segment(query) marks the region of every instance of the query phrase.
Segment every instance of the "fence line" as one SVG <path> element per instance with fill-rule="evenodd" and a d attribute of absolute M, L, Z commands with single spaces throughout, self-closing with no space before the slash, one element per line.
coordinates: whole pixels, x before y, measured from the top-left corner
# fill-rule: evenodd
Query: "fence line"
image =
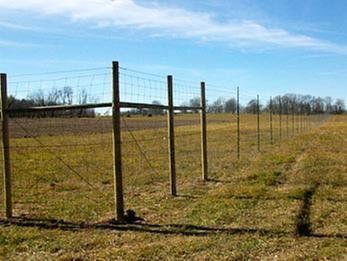
<path fill-rule="evenodd" d="M 201 180 L 208 181 L 211 174 L 208 170 L 214 167 L 209 161 L 208 147 L 208 110 L 206 99 L 206 90 L 210 87 L 203 82 L 194 87 L 192 82 L 186 83 L 181 79 L 175 85 L 173 76 L 167 76 L 166 81 L 160 76 L 120 67 L 118 62 L 112 62 L 112 101 L 106 101 L 103 96 L 102 102 L 90 102 L 85 99 L 83 103 L 77 105 L 70 90 L 69 104 L 56 104 L 20 107 L 8 107 L 7 79 L 5 74 L 1 74 L 1 107 L 4 192 L 4 207 L 7 219 L 12 217 L 12 194 L 10 149 L 23 148 L 30 149 L 32 145 L 10 146 L 9 117 L 21 115 L 29 118 L 38 115 L 45 117 L 51 117 L 46 113 L 62 111 L 66 112 L 83 111 L 93 109 L 112 108 L 111 120 L 113 157 L 112 155 L 115 217 L 120 223 L 125 221 L 124 193 L 123 182 L 124 167 L 123 160 L 125 159 L 123 147 L 130 142 L 122 140 L 122 133 L 129 132 L 131 138 L 150 168 L 155 169 L 145 151 L 141 147 L 140 142 L 157 141 L 157 138 L 144 138 L 138 140 L 132 129 L 126 122 L 123 114 L 131 109 L 136 113 L 150 112 L 160 115 L 167 115 L 167 140 L 170 192 L 171 196 L 177 196 L 177 164 L 176 154 L 180 153 L 176 142 L 179 138 L 200 136 L 199 141 L 201 172 Z M 259 153 L 267 142 L 265 140 L 269 138 L 270 144 L 274 144 L 277 136 L 279 141 L 283 140 L 284 133 L 283 120 L 284 112 L 282 99 L 278 98 L 279 106 L 275 111 L 272 96 L 270 99 L 268 115 L 261 113 L 260 97 L 259 93 L 255 98 L 255 109 L 251 115 L 255 115 L 256 133 L 242 127 L 241 118 L 240 90 L 237 86 L 236 95 L 236 104 L 232 104 L 235 115 L 230 114 L 231 120 L 236 121 L 236 141 L 224 150 L 231 153 L 236 142 L 236 156 L 239 161 L 242 155 L 243 143 L 250 143 L 251 148 L 254 135 L 256 141 L 254 145 Z M 291 107 L 287 104 L 285 114 L 285 126 L 287 138 L 305 130 L 324 119 L 311 119 L 301 111 L 297 112 L 294 102 Z M 94 185 L 84 178 L 79 172 L 62 158 L 57 156 L 58 161 L 67 167 L 70 171 L 78 176 L 88 185 L 94 189 Z M 189 119 L 177 125 L 175 121 L 188 113 L 199 113 L 199 120 L 194 122 Z M 46 145 L 33 136 L 34 140 L 38 141 L 40 145 L 50 151 L 58 145 L 51 144 Z M 175 130 L 189 125 L 188 133 L 176 135 Z M 221 123 L 230 123 L 230 120 L 215 117 L 215 121 Z M 217 101 L 213 112 L 219 112 L 221 105 Z M 54 74 L 70 71 L 62 71 L 39 74 L 39 76 Z M 134 129 L 141 130 L 145 124 L 140 122 Z M 230 133 L 228 126 L 214 130 L 218 132 L 224 129 Z M 62 145 L 80 147 L 83 143 Z M 105 79 L 101 84 L 105 89 L 108 83 Z M 98 142 L 94 145 L 111 144 L 108 142 Z M 14 84 L 26 83 L 26 81 L 18 80 Z M 90 85 L 93 86 L 94 76 L 90 78 Z M 89 72 L 87 69 L 73 72 Z M 195 125 L 200 126 L 196 130 L 191 126 Z M 210 150 L 218 149 L 213 146 L 209 146 Z M 37 74 L 28 74 L 22 76 L 34 76 Z M 183 103 L 190 98 L 190 104 Z M 106 75 L 98 72 L 95 76 Z M 225 142 L 222 140 L 215 140 L 212 142 Z M 73 80 L 82 78 L 72 76 Z M 43 83 L 39 81 L 31 81 L 31 85 L 36 82 Z M 103 68 L 95 68 L 90 70 L 100 70 Z M 102 96 L 109 92 L 103 91 Z M 159 123 L 155 128 L 161 128 Z M 89 85 L 85 81 L 82 85 Z M 32 136 L 25 132 L 25 136 Z M 269 121 L 267 125 L 265 116 Z M 155 170 L 156 175 L 161 174 Z M 222 90 L 229 93 L 228 89 Z M 231 89 L 230 93 L 235 94 Z M 58 79 L 68 79 L 63 77 Z M 150 122 L 149 117 L 146 121 Z M 149 79 L 145 77 L 154 77 Z"/>

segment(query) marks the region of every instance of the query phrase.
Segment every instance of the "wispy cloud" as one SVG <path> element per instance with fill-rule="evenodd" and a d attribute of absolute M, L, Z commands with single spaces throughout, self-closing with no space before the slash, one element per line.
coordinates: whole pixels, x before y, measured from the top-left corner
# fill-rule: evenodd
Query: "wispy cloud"
<path fill-rule="evenodd" d="M 27 26 L 19 24 L 6 21 L 0 21 L 0 28 L 4 28 L 16 30 L 25 31 L 32 31 L 36 32 L 43 31 L 42 28 L 31 26 Z"/>
<path fill-rule="evenodd" d="M 42 47 L 42 45 L 31 43 L 15 41 L 5 40 L 0 40 L 0 46 L 7 47 L 25 48 L 38 47 Z"/>
<path fill-rule="evenodd" d="M 42 0 L 0 0 L 0 8 L 5 9 L 29 11 L 51 16 L 57 16 L 66 17 L 74 21 L 83 21 L 106 27 L 129 28 L 140 30 L 144 30 L 151 35 L 195 39 L 205 41 L 214 41 L 223 42 L 231 46 L 252 47 L 261 45 L 269 47 L 294 48 L 303 48 L 343 54 L 347 54 L 347 46 L 337 44 L 301 34 L 295 34 L 283 29 L 277 28 L 270 28 L 253 21 L 245 20 L 233 20 L 225 22 L 218 22 L 214 15 L 209 13 L 195 12 L 180 8 L 176 8 L 168 7 L 151 2 L 146 5 L 142 5 L 133 0 L 54 0 L 50 1 Z"/>

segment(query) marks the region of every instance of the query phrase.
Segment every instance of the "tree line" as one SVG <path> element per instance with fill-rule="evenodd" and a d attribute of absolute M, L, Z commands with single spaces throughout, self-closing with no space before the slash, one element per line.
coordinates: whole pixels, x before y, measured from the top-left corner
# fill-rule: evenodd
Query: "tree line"
<path fill-rule="evenodd" d="M 260 104 L 259 106 L 261 111 L 269 112 L 270 110 L 276 114 L 282 113 L 283 114 L 289 114 L 293 113 L 300 114 L 320 114 L 324 113 L 337 114 L 341 114 L 345 112 L 345 103 L 343 99 L 337 99 L 333 100 L 331 97 L 327 97 L 323 98 L 310 95 L 288 94 L 276 96 L 270 100 L 264 105 Z M 256 113 L 257 105 L 257 100 L 253 99 L 244 107 L 245 111 L 249 113 Z"/>
<path fill-rule="evenodd" d="M 276 114 L 280 113 L 285 114 L 299 113 L 306 114 L 319 114 L 323 113 L 338 114 L 344 113 L 346 109 L 345 103 L 343 99 L 336 99 L 334 100 L 330 97 L 321 98 L 310 95 L 288 94 L 276 96 L 264 104 L 259 103 L 259 108 L 260 112 L 267 112 L 271 111 Z M 237 99 L 234 97 L 227 99 L 220 97 L 211 103 L 207 102 L 207 113 L 236 113 L 237 109 Z M 154 108 L 152 109 L 132 109 L 122 113 L 124 114 L 131 115 L 164 115 L 166 110 Z M 247 103 L 240 106 L 240 112 L 257 114 L 258 104 L 257 99 L 252 99 Z M 182 103 L 181 106 L 188 107 L 200 107 L 200 97 L 195 97 L 186 102 Z M 195 113 L 199 111 L 198 109 L 194 110 L 181 110 L 181 113 Z M 151 103 L 158 106 L 162 104 L 156 100 Z"/>
<path fill-rule="evenodd" d="M 19 109 L 24 110 L 20 113 L 12 113 L 10 117 L 95 117 L 96 114 L 94 109 L 69 109 L 65 110 L 30 112 L 31 111 L 25 112 L 25 109 L 32 107 L 57 106 L 55 105 L 71 105 L 75 102 L 75 103 L 80 104 L 86 104 L 92 100 L 93 100 L 87 92 L 87 91 L 83 89 L 78 93 L 76 102 L 74 101 L 74 92 L 72 88 L 68 86 L 66 86 L 60 89 L 54 88 L 49 91 L 46 95 L 43 90 L 39 90 L 31 94 L 27 98 L 19 99 L 12 95 L 11 94 L 8 98 L 9 109 Z"/>
<path fill-rule="evenodd" d="M 341 114 L 345 112 L 346 108 L 345 103 L 343 99 L 333 99 L 330 97 L 321 98 L 310 95 L 288 94 L 275 96 L 264 104 L 259 103 L 259 108 L 260 112 L 267 112 L 271 111 L 276 114 L 280 113 L 285 114 L 297 113 L 308 114 L 318 114 L 322 113 Z M 39 90 L 31 94 L 26 98 L 22 99 L 18 99 L 12 95 L 8 97 L 9 109 L 26 109 L 32 107 L 50 106 L 59 105 L 85 104 L 96 101 L 83 89 L 75 96 L 72 87 L 66 86 L 61 89 L 52 88 L 47 94 L 43 90 Z M 24 112 L 20 114 L 11 114 L 12 117 L 20 116 L 35 117 L 95 117 L 96 114 L 94 109 L 68 109 L 66 110 L 34 112 Z M 211 103 L 207 101 L 206 109 L 208 113 L 236 113 L 237 109 L 237 101 L 235 97 L 228 98 L 220 97 Z M 150 109 L 130 109 L 122 114 L 133 115 L 137 114 L 142 115 L 161 115 L 165 114 L 165 110 L 158 108 Z M 244 113 L 251 113 L 256 114 L 258 109 L 258 104 L 257 99 L 252 99 L 247 103 L 240 106 L 240 111 Z M 181 106 L 190 107 L 200 107 L 200 97 L 195 97 L 186 102 L 182 103 Z M 195 113 L 199 111 L 197 108 L 196 110 L 181 110 L 181 113 Z M 160 101 L 154 100 L 152 104 L 157 105 L 161 105 Z"/>
<path fill-rule="evenodd" d="M 321 98 L 310 95 L 288 94 L 276 96 L 264 104 L 259 103 L 259 108 L 260 112 L 267 112 L 271 111 L 276 114 L 282 113 L 285 114 L 297 113 L 310 114 L 319 114 L 323 113 L 340 114 L 344 113 L 346 109 L 345 103 L 343 99 L 338 99 L 334 100 L 330 97 Z M 237 107 L 237 101 L 234 97 L 227 99 L 220 97 L 217 100 L 207 105 L 207 113 L 236 113 Z M 251 113 L 256 114 L 258 109 L 258 102 L 256 98 L 250 100 L 246 105 L 240 105 L 240 111 L 246 113 Z M 190 100 L 189 105 L 195 107 L 200 105 L 200 98 L 197 97 Z"/>

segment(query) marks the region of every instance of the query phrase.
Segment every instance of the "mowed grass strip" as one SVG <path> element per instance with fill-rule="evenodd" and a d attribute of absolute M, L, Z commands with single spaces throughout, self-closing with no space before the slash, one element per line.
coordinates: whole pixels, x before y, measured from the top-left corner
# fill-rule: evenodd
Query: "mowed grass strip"
<path fill-rule="evenodd" d="M 58 147 L 40 148 L 34 138 L 17 138 L 12 140 L 12 145 L 19 146 L 12 152 L 14 183 L 14 207 L 17 218 L 12 225 L 4 221 L 0 227 L 0 255 L 6 259 L 76 259 L 80 258 L 95 259 L 99 258 L 122 259 L 215 259 L 270 258 L 291 259 L 323 258 L 342 259 L 346 257 L 347 209 L 346 205 L 347 161 L 347 116 L 335 116 L 318 128 L 308 130 L 294 137 L 283 137 L 283 141 L 272 146 L 264 146 L 261 154 L 254 152 L 254 146 L 242 147 L 242 158 L 237 162 L 233 143 L 236 139 L 235 124 L 232 117 L 226 120 L 218 116 L 210 122 L 208 129 L 209 140 L 211 181 L 205 183 L 200 180 L 200 162 L 199 125 L 177 127 L 178 198 L 169 197 L 166 129 L 164 117 L 154 120 L 157 126 L 159 120 L 161 128 L 146 128 L 123 133 L 123 150 L 125 199 L 126 207 L 134 210 L 146 221 L 131 225 L 117 225 L 108 222 L 113 216 L 112 138 L 110 133 L 102 133 L 56 136 L 42 136 L 38 137 L 43 144 L 57 145 Z M 94 187 L 90 186 L 57 161 L 56 155 L 82 175 Z M 249 124 L 246 136 L 256 138 L 254 116 L 248 116 Z M 303 224 L 310 229 L 306 233 L 298 233 L 298 227 Z M 183 119 L 194 121 L 192 116 Z"/>

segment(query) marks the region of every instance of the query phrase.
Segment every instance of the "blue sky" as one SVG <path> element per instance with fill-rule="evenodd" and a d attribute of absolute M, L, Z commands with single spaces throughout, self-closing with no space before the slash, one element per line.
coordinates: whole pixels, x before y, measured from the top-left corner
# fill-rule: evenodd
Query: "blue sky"
<path fill-rule="evenodd" d="M 174 1 L 162 0 L 64 0 L 57 1 L 33 0 L 0 0 L 0 71 L 10 74 L 29 73 L 104 66 L 109 66 L 112 60 L 119 60 L 122 66 L 147 72 L 165 75 L 172 74 L 176 77 L 198 82 L 204 80 L 215 85 L 233 88 L 238 86 L 250 95 L 260 93 L 263 97 L 287 93 L 298 93 L 347 99 L 347 20 L 345 16 L 347 9 L 347 1 L 341 0 L 214 0 L 178 0 Z"/>

